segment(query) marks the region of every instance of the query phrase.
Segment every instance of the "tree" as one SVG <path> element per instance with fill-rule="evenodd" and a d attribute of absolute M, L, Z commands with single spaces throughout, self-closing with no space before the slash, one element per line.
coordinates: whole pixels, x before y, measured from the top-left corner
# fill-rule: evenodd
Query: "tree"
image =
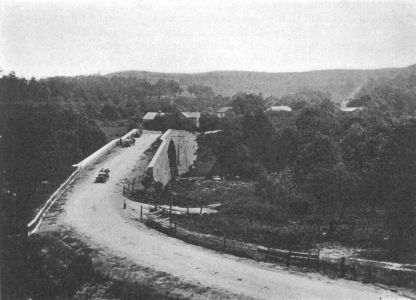
<path fill-rule="evenodd" d="M 301 136 L 306 142 L 312 139 L 317 131 L 329 136 L 333 136 L 338 128 L 337 120 L 333 103 L 327 100 L 319 104 L 309 107 L 304 108 L 299 116 L 296 120 L 296 125 Z"/>
<path fill-rule="evenodd" d="M 272 156 L 275 160 L 276 170 L 281 170 L 287 167 L 291 167 L 293 165 L 298 154 L 299 144 L 298 132 L 296 127 L 284 127 L 279 130 L 273 140 L 273 144 L 272 148 L 274 152 Z"/>
<path fill-rule="evenodd" d="M 201 113 L 200 121 L 200 125 L 199 127 L 200 131 L 208 131 L 215 130 L 220 128 L 220 120 L 217 115 L 208 113 Z"/>
<path fill-rule="evenodd" d="M 384 202 L 386 208 L 387 216 L 385 219 L 386 225 L 390 232 L 390 255 L 393 257 L 399 257 L 404 252 L 416 246 L 416 238 L 415 234 L 416 230 L 416 188 L 415 184 L 416 180 L 416 150 L 416 122 L 413 120 L 406 124 L 396 125 L 382 155 L 379 166 L 380 174 L 384 183 L 381 185 Z"/>
<path fill-rule="evenodd" d="M 107 104 L 103 106 L 100 111 L 103 119 L 111 121 L 117 120 L 119 118 L 119 114 L 115 106 Z"/>
<path fill-rule="evenodd" d="M 242 131 L 244 139 L 244 144 L 248 146 L 251 151 L 251 157 L 256 161 L 268 169 L 273 170 L 275 161 L 273 158 L 274 154 L 273 143 L 273 137 L 275 133 L 273 127 L 268 120 L 263 111 L 256 111 L 256 114 L 248 114 L 244 115 L 242 122 Z"/>
<path fill-rule="evenodd" d="M 168 90 L 168 86 L 166 81 L 162 79 L 160 79 L 154 84 L 153 88 L 154 94 L 158 97 L 159 101 L 163 95 L 164 96 L 167 94 Z"/>
<path fill-rule="evenodd" d="M 210 99 L 214 97 L 215 95 L 215 94 L 212 88 L 208 86 L 200 85 L 196 84 L 194 85 L 188 86 L 187 90 L 190 94 L 194 95 L 199 98 L 208 98 Z"/>
<path fill-rule="evenodd" d="M 197 154 L 202 160 L 206 159 L 208 155 L 215 155 L 216 161 L 212 171 L 217 174 L 222 178 L 232 178 L 236 176 L 241 176 L 248 177 L 255 174 L 250 174 L 249 170 L 253 163 L 253 161 L 250 156 L 248 147 L 243 144 L 241 133 L 234 131 L 234 132 L 226 130 L 228 131 L 223 131 L 213 134 L 202 134 L 197 138 L 198 146 Z"/>
<path fill-rule="evenodd" d="M 353 202 L 357 188 L 353 177 L 348 171 L 343 163 L 337 163 L 330 166 L 322 166 L 322 165 L 306 175 L 304 182 L 303 189 L 307 194 L 313 197 L 312 201 L 312 205 L 315 215 L 319 216 L 320 220 L 330 225 L 328 234 L 330 235 L 334 233 L 337 225 L 345 216 L 348 207 L 356 203 Z"/>
<path fill-rule="evenodd" d="M 236 114 L 246 115 L 249 114 L 257 114 L 264 111 L 265 107 L 264 106 L 264 101 L 262 97 L 263 96 L 251 94 L 245 94 L 241 93 L 234 96 L 231 104 Z"/>
<path fill-rule="evenodd" d="M 183 92 L 183 90 L 180 85 L 176 82 L 172 80 L 169 80 L 166 84 L 167 94 L 170 96 L 175 98 Z"/>
<path fill-rule="evenodd" d="M 33 107 L 29 106 L 10 111 L 11 116 L 5 124 L 2 141 L 4 157 L 1 172 L 4 172 L 6 184 L 11 193 L 16 195 L 18 203 L 19 218 L 22 222 L 21 226 L 24 230 L 31 212 L 38 204 L 36 192 L 42 181 L 61 182 L 72 170 L 72 165 L 93 152 L 105 143 L 105 137 L 93 121 L 88 121 L 85 117 L 70 110 L 62 109 L 57 106 L 47 105 Z"/>
<path fill-rule="evenodd" d="M 337 158 L 337 151 L 336 146 L 329 136 L 323 134 L 317 131 L 313 138 L 313 140 L 308 143 L 302 145 L 299 150 L 299 153 L 296 159 L 295 166 L 298 176 L 299 174 L 302 179 L 310 173 L 313 173 L 319 169 L 328 169 L 332 167 L 335 163 Z"/>

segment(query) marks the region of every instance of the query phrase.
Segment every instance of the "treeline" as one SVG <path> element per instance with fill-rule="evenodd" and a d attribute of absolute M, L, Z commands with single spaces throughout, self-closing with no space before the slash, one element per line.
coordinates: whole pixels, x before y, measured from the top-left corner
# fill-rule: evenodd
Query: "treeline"
<path fill-rule="evenodd" d="M 33 210 L 41 204 L 46 198 L 73 170 L 72 165 L 78 162 L 105 144 L 105 136 L 92 120 L 88 120 L 85 116 L 70 109 L 51 104 L 36 106 L 7 105 L 2 107 L 7 110 L 8 118 L 2 129 L 0 143 L 1 156 L 2 196 L 1 206 L 3 231 L 8 231 L 24 230 L 27 222 L 33 215 Z M 8 219 L 16 217 L 14 221 Z"/>
<path fill-rule="evenodd" d="M 230 100 L 221 96 L 216 96 L 211 87 L 200 85 L 192 85 L 186 88 L 187 95 L 181 96 L 184 90 L 178 83 L 172 80 L 165 81 L 161 79 L 153 84 L 145 80 L 132 77 L 79 76 L 73 77 L 55 77 L 38 80 L 33 78 L 29 80 L 16 77 L 13 72 L 0 78 L 0 103 L 30 103 L 34 104 L 55 103 L 85 114 L 88 118 L 111 121 L 133 118 L 138 119 L 149 111 L 162 111 L 166 112 L 187 111 L 203 111 L 215 109 Z"/>
<path fill-rule="evenodd" d="M 362 106 L 371 109 L 375 109 L 389 114 L 395 118 L 405 116 L 414 116 L 416 113 L 416 74 L 414 73 L 408 77 L 400 76 L 390 79 L 383 78 L 376 80 L 369 80 L 360 90 L 357 94 L 348 104 L 348 106 L 353 107 Z"/>
<path fill-rule="evenodd" d="M 411 254 L 416 244 L 416 189 L 414 185 L 416 178 L 416 121 L 410 110 L 405 117 L 397 118 L 394 112 L 374 108 L 352 113 L 341 112 L 329 99 L 312 104 L 305 104 L 291 112 L 264 112 L 264 99 L 258 95 L 237 95 L 233 100 L 234 113 L 221 122 L 222 133 L 202 135 L 198 138 L 199 146 L 198 153 L 201 158 L 214 156 L 216 160 L 211 172 L 226 178 L 249 178 L 257 181 L 256 190 L 263 202 L 279 208 L 276 222 L 296 220 L 317 235 L 321 227 L 328 226 L 327 237 L 333 240 L 339 239 L 338 228 L 346 227 L 353 231 L 342 242 L 363 247 L 380 247 L 387 250 L 389 258 L 401 258 Z"/>

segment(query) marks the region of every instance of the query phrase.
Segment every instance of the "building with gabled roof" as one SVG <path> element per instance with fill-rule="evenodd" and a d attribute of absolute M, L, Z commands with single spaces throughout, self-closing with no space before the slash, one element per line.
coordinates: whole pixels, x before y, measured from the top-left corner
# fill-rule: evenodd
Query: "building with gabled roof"
<path fill-rule="evenodd" d="M 199 128 L 199 126 L 200 112 L 181 112 L 181 115 L 187 119 L 191 120 L 196 127 Z"/>
<path fill-rule="evenodd" d="M 143 117 L 143 122 L 147 121 L 151 121 L 155 119 L 158 116 L 162 116 L 166 114 L 162 112 L 147 112 Z"/>
<path fill-rule="evenodd" d="M 224 118 L 226 115 L 226 114 L 230 113 L 233 109 L 233 108 L 229 106 L 225 106 L 220 108 L 216 111 L 216 115 L 220 118 Z"/>

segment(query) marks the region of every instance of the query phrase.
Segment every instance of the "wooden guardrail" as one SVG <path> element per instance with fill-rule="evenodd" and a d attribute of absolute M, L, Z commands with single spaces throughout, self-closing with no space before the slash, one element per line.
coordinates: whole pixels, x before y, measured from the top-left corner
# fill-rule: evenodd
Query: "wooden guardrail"
<path fill-rule="evenodd" d="M 258 247 L 257 252 L 264 255 L 266 261 L 271 261 L 282 262 L 286 264 L 286 266 L 290 266 L 291 264 L 298 265 L 296 264 L 302 265 L 306 265 L 308 268 L 311 267 L 319 268 L 319 249 L 316 253 L 308 252 L 308 253 L 277 249 L 262 247 Z"/>

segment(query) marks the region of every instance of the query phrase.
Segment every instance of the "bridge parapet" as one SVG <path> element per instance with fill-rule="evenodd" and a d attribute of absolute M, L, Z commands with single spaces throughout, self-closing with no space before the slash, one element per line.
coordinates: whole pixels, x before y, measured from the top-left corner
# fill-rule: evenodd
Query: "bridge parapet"
<path fill-rule="evenodd" d="M 77 177 L 80 171 L 87 167 L 91 165 L 106 154 L 116 146 L 119 139 L 114 139 L 90 155 L 82 161 L 72 166 L 77 168 L 66 180 L 50 197 L 40 209 L 34 219 L 27 224 L 28 235 L 35 233 L 38 229 L 42 221 L 44 216 L 55 202 L 67 189 L 70 185 Z M 131 137 L 136 133 L 137 129 L 133 129 L 121 138 L 124 139 Z"/>

